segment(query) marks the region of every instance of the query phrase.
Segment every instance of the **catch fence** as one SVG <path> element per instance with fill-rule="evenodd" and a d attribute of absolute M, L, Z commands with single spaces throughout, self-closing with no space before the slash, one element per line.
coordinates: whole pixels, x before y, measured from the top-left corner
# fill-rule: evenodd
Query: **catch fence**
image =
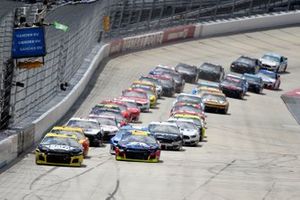
<path fill-rule="evenodd" d="M 39 68 L 27 70 L 14 67 L 10 58 L 13 28 L 15 21 L 15 10 L 6 13 L 4 18 L 1 14 L 0 24 L 0 129 L 7 128 L 8 124 L 12 126 L 29 123 L 40 116 L 51 105 L 51 101 L 57 96 L 68 93 L 73 86 L 70 82 L 80 67 L 87 56 L 101 39 L 107 41 L 117 38 L 144 32 L 148 32 L 161 29 L 168 27 L 208 21 L 266 13 L 291 10 L 299 8 L 299 0 L 177 0 L 101 0 L 89 2 L 85 1 L 79 2 L 64 1 L 60 0 L 53 4 L 50 9 L 45 13 L 45 21 L 50 22 L 57 21 L 70 27 L 66 33 L 55 29 L 51 26 L 46 26 L 46 41 L 47 53 L 44 66 Z M 36 20 L 36 15 L 38 11 L 42 6 L 41 2 L 33 4 L 24 4 L 20 12 L 26 15 L 27 21 L 31 22 Z M 102 22 L 103 16 L 109 16 L 110 20 L 110 31 L 102 35 Z M 23 84 L 24 88 L 19 86 Z"/>

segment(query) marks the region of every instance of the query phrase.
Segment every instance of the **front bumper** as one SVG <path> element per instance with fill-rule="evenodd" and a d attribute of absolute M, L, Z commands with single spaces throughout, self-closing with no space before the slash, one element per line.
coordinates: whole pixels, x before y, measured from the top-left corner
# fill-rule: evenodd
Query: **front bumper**
<path fill-rule="evenodd" d="M 183 139 L 183 145 L 194 145 L 198 144 L 200 140 L 198 135 L 198 137 L 196 136 L 185 136 L 184 134 Z"/>
<path fill-rule="evenodd" d="M 238 97 L 238 98 L 242 96 L 243 96 L 243 91 L 241 90 L 231 90 L 226 88 L 222 88 L 222 92 L 227 96 L 234 97 Z"/>
<path fill-rule="evenodd" d="M 36 164 L 54 165 L 65 166 L 71 166 L 80 167 L 83 161 L 83 155 L 72 155 L 66 154 L 50 153 L 36 152 Z"/>
<path fill-rule="evenodd" d="M 150 103 L 143 104 L 139 103 L 137 103 L 138 106 L 142 112 L 148 112 L 150 108 Z"/>
<path fill-rule="evenodd" d="M 182 74 L 182 78 L 186 81 L 184 82 L 193 83 L 196 81 L 196 75 L 194 74 Z"/>
<path fill-rule="evenodd" d="M 172 97 L 175 93 L 174 89 L 172 88 L 163 88 L 163 95 L 168 97 Z"/>
<path fill-rule="evenodd" d="M 119 152 L 121 151 L 116 151 L 116 152 L 115 156 L 116 160 L 123 161 L 129 161 L 142 162 L 146 162 L 155 163 L 159 162 L 160 152 L 160 150 L 157 150 L 159 151 L 158 153 L 156 152 L 158 151 L 152 153 L 148 151 L 136 151 L 130 150 L 132 151 L 125 151 Z"/>
<path fill-rule="evenodd" d="M 182 146 L 183 142 L 181 141 L 174 141 L 172 142 L 164 140 L 158 139 L 159 143 L 160 142 L 162 150 L 163 149 L 180 149 Z"/>
<path fill-rule="evenodd" d="M 274 65 L 276 66 L 272 65 L 272 66 L 266 64 L 262 64 L 261 69 L 265 69 L 271 71 L 276 71 L 278 67 L 279 66 Z"/>

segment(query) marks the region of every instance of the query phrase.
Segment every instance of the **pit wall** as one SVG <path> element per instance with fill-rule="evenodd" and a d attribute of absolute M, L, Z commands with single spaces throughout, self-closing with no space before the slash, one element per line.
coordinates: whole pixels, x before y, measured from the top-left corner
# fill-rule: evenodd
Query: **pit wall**
<path fill-rule="evenodd" d="M 47 130 L 61 119 L 68 111 L 84 90 L 88 83 L 93 73 L 104 58 L 122 53 L 146 48 L 159 46 L 171 42 L 194 38 L 201 38 L 252 31 L 261 29 L 276 28 L 276 27 L 294 25 L 300 23 L 300 11 L 292 11 L 294 12 L 282 13 L 278 13 L 270 15 L 262 15 L 242 18 L 238 18 L 198 24 L 181 26 L 166 29 L 158 32 L 123 38 L 114 40 L 109 43 L 104 45 L 96 52 L 87 69 L 80 80 L 63 100 L 59 102 L 49 110 L 43 114 L 31 124 L 26 127 L 14 130 L 12 135 L 0 141 L 0 168 L 6 165 L 18 157 L 22 153 L 37 143 L 43 136 Z"/>

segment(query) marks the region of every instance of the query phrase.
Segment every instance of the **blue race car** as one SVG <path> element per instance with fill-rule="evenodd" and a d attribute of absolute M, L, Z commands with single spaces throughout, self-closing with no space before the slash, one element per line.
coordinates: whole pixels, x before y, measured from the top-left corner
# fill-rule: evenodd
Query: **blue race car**
<path fill-rule="evenodd" d="M 115 149 L 115 156 L 116 160 L 141 161 L 142 162 L 159 162 L 160 157 L 161 149 L 159 142 L 148 132 L 146 131 L 132 130 L 132 134 L 124 137 L 119 141 Z"/>
<path fill-rule="evenodd" d="M 262 78 L 257 75 L 245 73 L 243 76 L 247 81 L 248 83 L 248 91 L 252 91 L 259 94 L 262 92 L 264 85 Z"/>
<path fill-rule="evenodd" d="M 264 87 L 269 89 L 278 90 L 280 86 L 281 83 L 280 76 L 278 73 L 262 69 L 261 71 L 260 69 L 257 75 L 262 78 L 264 85 Z"/>
<path fill-rule="evenodd" d="M 126 125 L 126 126 L 121 127 L 114 137 L 113 136 L 110 140 L 110 152 L 111 154 L 115 154 L 115 148 L 120 140 L 125 136 L 130 135 L 131 135 L 133 130 L 146 131 L 148 131 L 148 129 L 147 127 L 135 126 L 130 125 Z"/>

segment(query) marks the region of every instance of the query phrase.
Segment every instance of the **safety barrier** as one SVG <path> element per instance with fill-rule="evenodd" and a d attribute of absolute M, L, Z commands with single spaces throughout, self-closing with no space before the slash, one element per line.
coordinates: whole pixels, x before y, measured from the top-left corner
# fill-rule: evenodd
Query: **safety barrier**
<path fill-rule="evenodd" d="M 148 47 L 153 47 L 170 42 L 178 40 L 183 40 L 189 38 L 199 38 L 232 33 L 255 30 L 259 28 L 268 28 L 294 24 L 299 23 L 300 11 L 285 13 L 281 13 L 274 15 L 263 15 L 251 18 L 236 19 L 209 23 L 177 27 L 158 32 L 115 40 L 103 46 L 95 52 L 95 51 L 90 55 L 94 59 L 86 59 L 82 66 L 87 69 L 78 71 L 84 71 L 78 83 L 73 79 L 74 86 L 70 92 L 53 103 L 54 106 L 32 123 L 34 124 L 25 130 L 22 129 L 16 131 L 24 134 L 18 137 L 16 133 L 4 140 L 0 141 L 0 167 L 8 163 L 18 156 L 21 152 L 41 139 L 46 130 L 47 130 L 57 122 L 60 118 L 64 116 L 84 90 L 93 73 L 101 61 L 108 56 L 132 50 L 136 50 Z"/>

